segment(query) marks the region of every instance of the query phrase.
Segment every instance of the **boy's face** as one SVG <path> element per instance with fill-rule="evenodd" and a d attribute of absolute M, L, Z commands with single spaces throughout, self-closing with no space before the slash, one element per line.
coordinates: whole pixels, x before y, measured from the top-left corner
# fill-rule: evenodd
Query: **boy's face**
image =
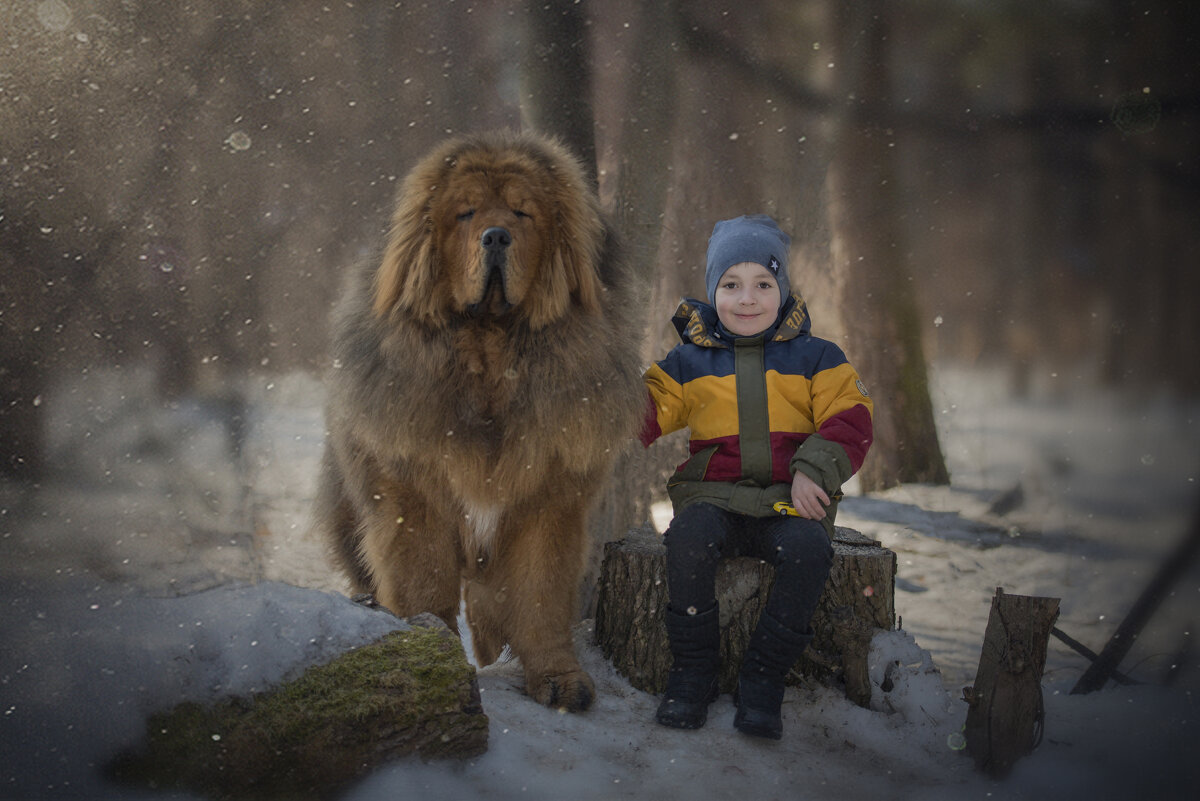
<path fill-rule="evenodd" d="M 714 303 L 719 319 L 727 331 L 737 336 L 755 336 L 768 328 L 775 322 L 780 306 L 781 298 L 777 280 L 766 267 L 752 262 L 743 262 L 728 268 L 719 280 L 715 293 Z"/>

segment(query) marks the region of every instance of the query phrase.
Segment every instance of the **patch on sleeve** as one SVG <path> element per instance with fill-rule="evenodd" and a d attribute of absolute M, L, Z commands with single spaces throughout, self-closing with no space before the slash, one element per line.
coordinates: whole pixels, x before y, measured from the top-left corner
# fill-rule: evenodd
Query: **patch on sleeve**
<path fill-rule="evenodd" d="M 870 397 L 865 385 L 861 379 L 856 379 L 856 385 L 861 394 L 865 397 Z"/>

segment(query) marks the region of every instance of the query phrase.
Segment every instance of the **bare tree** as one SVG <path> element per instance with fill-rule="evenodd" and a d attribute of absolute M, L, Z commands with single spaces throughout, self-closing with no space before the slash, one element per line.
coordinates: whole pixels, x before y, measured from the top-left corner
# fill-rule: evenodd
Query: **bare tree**
<path fill-rule="evenodd" d="M 524 9 L 528 40 L 519 49 L 521 53 L 522 99 L 521 105 L 523 121 L 527 127 L 556 136 L 569 145 L 589 171 L 594 185 L 597 179 L 590 50 L 585 16 L 582 5 L 568 0 L 527 0 Z"/>
<path fill-rule="evenodd" d="M 892 130 L 862 109 L 883 108 L 891 98 L 886 48 L 888 4 L 882 0 L 851 0 L 834 3 L 838 61 L 841 78 L 838 95 L 852 99 L 837 112 L 830 176 L 834 266 L 839 278 L 840 304 L 845 330 L 843 345 L 873 390 L 875 403 L 875 443 L 859 475 L 864 490 L 877 490 L 903 482 L 949 483 L 949 477 L 937 438 L 930 398 L 913 272 L 899 219 L 900 207 Z"/>
<path fill-rule="evenodd" d="M 648 288 L 653 275 L 667 177 L 665 156 L 669 134 L 671 69 L 669 53 L 652 37 L 665 18 L 666 6 L 651 6 L 630 15 L 638 20 L 633 26 L 636 57 L 630 68 L 636 76 L 620 103 L 624 111 L 616 170 L 616 208 L 613 220 L 622 239 L 622 255 Z M 526 7 L 526 55 L 522 62 L 522 116 L 527 125 L 559 137 L 573 149 L 589 169 L 599 190 L 595 121 L 596 115 L 591 100 L 596 79 L 591 58 L 589 26 L 578 4 L 568 2 L 534 3 Z M 594 584 L 603 554 L 602 543 L 622 537 L 629 529 L 648 519 L 657 468 L 632 441 L 625 443 L 615 472 L 590 519 L 593 548 L 581 598 L 583 615 L 591 615 L 594 604 Z M 626 310 L 629 325 L 638 328 L 644 319 L 645 299 L 638 307 Z"/>

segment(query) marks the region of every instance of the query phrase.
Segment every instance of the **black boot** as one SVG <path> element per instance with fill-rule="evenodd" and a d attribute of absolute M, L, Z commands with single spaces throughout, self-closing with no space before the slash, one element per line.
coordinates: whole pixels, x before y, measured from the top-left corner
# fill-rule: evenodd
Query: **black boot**
<path fill-rule="evenodd" d="M 665 616 L 668 638 L 673 660 L 663 698 L 656 715 L 657 722 L 666 726 L 683 729 L 698 729 L 706 722 L 708 705 L 718 696 L 717 679 L 719 660 L 719 621 L 717 605 L 713 604 L 708 610 L 693 615 L 667 608 Z"/>
<path fill-rule="evenodd" d="M 764 611 L 750 640 L 739 674 L 734 725 L 740 731 L 749 735 L 780 740 L 782 736 L 781 707 L 787 674 L 812 639 L 812 630 L 806 626 L 806 632 L 800 633 L 786 627 Z"/>

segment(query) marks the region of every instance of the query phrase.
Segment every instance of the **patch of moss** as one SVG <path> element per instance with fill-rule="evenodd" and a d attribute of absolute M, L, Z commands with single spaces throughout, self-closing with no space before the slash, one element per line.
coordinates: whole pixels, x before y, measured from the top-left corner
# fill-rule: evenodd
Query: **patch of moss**
<path fill-rule="evenodd" d="M 430 758 L 475 756 L 487 749 L 487 721 L 481 706 L 474 669 L 465 659 L 460 641 L 447 630 L 417 627 L 391 633 L 371 644 L 347 653 L 326 664 L 310 668 L 296 680 L 248 699 L 233 698 L 211 705 L 184 703 L 149 720 L 146 747 L 141 753 L 122 755 L 110 768 L 117 780 L 158 788 L 188 789 L 216 798 L 291 799 L 329 797 L 339 788 L 389 759 L 410 754 Z"/>

